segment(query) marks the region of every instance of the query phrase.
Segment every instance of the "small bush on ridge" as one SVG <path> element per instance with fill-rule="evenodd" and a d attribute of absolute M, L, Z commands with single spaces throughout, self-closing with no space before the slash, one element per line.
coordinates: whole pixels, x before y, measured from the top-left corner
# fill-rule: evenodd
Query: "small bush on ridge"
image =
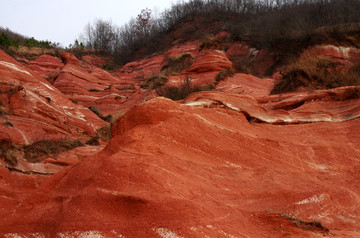
<path fill-rule="evenodd" d="M 218 83 L 220 81 L 224 80 L 228 77 L 230 77 L 234 75 L 235 73 L 236 72 L 232 69 L 225 69 L 221 71 L 216 75 L 215 80 L 216 82 L 214 83 Z"/>
<path fill-rule="evenodd" d="M 173 74 L 177 74 L 179 73 L 186 68 L 192 65 L 194 56 L 192 54 L 188 53 L 182 53 L 184 54 L 179 54 L 172 57 L 166 57 L 165 59 L 162 67 L 161 70 L 163 72 L 167 75 Z"/>
<path fill-rule="evenodd" d="M 200 50 L 207 49 L 214 49 L 221 50 L 223 49 L 222 44 L 222 39 L 218 37 L 213 36 L 209 35 L 211 36 L 207 35 L 209 36 L 205 36 L 203 40 L 201 41 L 200 46 Z"/>
<path fill-rule="evenodd" d="M 164 85 L 168 80 L 167 76 L 165 74 L 161 73 L 154 73 L 143 79 L 145 80 L 141 82 L 140 85 L 141 88 L 146 88 L 152 90 L 150 89 L 155 89 Z"/>
<path fill-rule="evenodd" d="M 201 86 L 192 86 L 190 78 L 186 77 L 181 83 L 179 87 L 171 86 L 167 86 L 163 88 L 156 89 L 157 92 L 159 96 L 161 96 L 166 97 L 175 101 L 177 100 L 181 100 L 185 98 L 190 94 L 195 92 L 204 91 L 208 91 L 213 89 L 213 87 L 211 86 L 199 87 Z"/>

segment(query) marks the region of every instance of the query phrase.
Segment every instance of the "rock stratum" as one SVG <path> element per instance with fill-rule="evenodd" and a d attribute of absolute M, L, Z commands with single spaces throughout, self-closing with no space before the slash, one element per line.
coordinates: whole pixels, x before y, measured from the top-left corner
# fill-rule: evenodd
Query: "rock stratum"
<path fill-rule="evenodd" d="M 168 57 L 186 53 L 191 54 L 194 63 L 175 75 L 171 75 L 168 84 L 175 85 L 184 77 L 189 77 L 197 84 L 210 83 L 220 71 L 233 68 L 229 57 L 236 57 L 236 51 L 242 56 L 251 50 L 239 44 L 232 46 L 229 52 L 208 49 L 200 52 L 195 42 L 172 48 L 164 54 L 125 65 L 120 72 L 109 72 L 100 68 L 104 61 L 93 56 L 86 56 L 80 59 L 69 53 L 64 53 L 58 58 L 46 54 L 33 61 L 22 64 L 0 51 L 1 121 L 1 141 L 13 144 L 20 148 L 42 140 L 70 138 L 85 141 L 96 136 L 100 129 L 108 125 L 107 115 L 120 117 L 112 122 L 110 141 L 79 147 L 56 156 L 51 155 L 40 161 L 27 161 L 18 155 L 18 165 L 0 158 L 0 234 L 5 237 L 324 237 L 360 237 L 360 187 L 358 182 L 360 178 L 360 98 L 353 96 L 360 88 L 356 86 L 341 87 L 328 90 L 311 90 L 275 95 L 268 95 L 274 83 L 274 78 L 260 78 L 247 74 L 236 73 L 217 83 L 214 91 L 197 92 L 178 102 L 157 96 L 156 92 L 139 87 L 145 75 L 160 71 Z M 329 54 L 336 56 L 334 46 Z M 317 47 L 320 53 L 326 48 Z M 261 51 L 258 57 L 266 58 Z"/>

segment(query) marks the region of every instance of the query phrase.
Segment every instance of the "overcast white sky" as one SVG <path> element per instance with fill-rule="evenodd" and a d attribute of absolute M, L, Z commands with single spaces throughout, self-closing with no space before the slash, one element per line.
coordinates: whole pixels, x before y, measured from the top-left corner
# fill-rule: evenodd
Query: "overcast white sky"
<path fill-rule="evenodd" d="M 168 0 L 155 0 L 151 1 L 141 0 L 128 0 L 124 1 L 118 0 L 0 0 L 0 26 L 7 27 L 13 31 L 29 37 L 33 37 L 38 40 L 47 40 L 60 43 L 65 47 L 72 43 L 82 33 L 85 26 L 88 22 L 93 23 L 94 19 L 112 20 L 113 23 L 120 26 L 129 21 L 131 17 L 136 17 L 141 10 L 147 7 L 154 11 L 155 9 L 160 13 L 165 9 L 169 9 L 172 3 L 176 3 L 178 1 Z"/>

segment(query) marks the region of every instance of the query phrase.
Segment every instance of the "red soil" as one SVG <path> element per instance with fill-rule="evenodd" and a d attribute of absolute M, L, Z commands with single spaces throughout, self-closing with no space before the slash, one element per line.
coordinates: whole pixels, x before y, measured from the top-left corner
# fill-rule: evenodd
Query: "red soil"
<path fill-rule="evenodd" d="M 194 93 L 182 101 L 176 102 L 160 97 L 141 103 L 147 95 L 148 99 L 157 95 L 139 89 L 140 74 L 162 69 L 164 54 L 125 66 L 122 72 L 111 74 L 91 64 L 78 61 L 71 54 L 63 55 L 64 64 L 53 84 L 72 100 L 79 99 L 79 104 L 94 104 L 105 114 L 121 109 L 128 110 L 112 127 L 112 139 L 105 145 L 84 147 L 59 156 L 58 161 L 50 157 L 39 166 L 55 166 L 56 161 L 68 166 L 51 176 L 28 174 L 11 171 L 0 166 L 0 233 L 6 237 L 22 236 L 69 237 L 311 237 L 327 236 L 354 237 L 360 236 L 360 188 L 358 184 L 360 177 L 360 130 L 360 98 L 347 97 L 349 90 L 360 89 L 355 87 L 346 87 L 334 89 L 291 93 L 268 96 L 274 79 L 262 79 L 243 74 L 237 74 L 219 83 L 215 91 Z M 39 75 L 23 67 L 1 51 L 0 71 L 3 92 L 8 85 L 22 85 L 27 91 L 26 98 L 32 95 L 38 96 L 24 102 L 24 90 L 19 90 L 8 99 L 6 95 L 1 98 L 3 104 L 12 103 L 34 118 L 39 116 L 30 109 L 35 106 L 43 110 L 40 103 L 34 103 L 36 98 L 44 95 L 57 103 L 55 108 L 67 106 L 84 113 L 89 111 L 82 106 L 75 105 Z M 194 64 L 180 74 L 179 78 L 188 72 L 190 77 L 208 80 L 206 74 L 217 74 L 220 70 L 231 67 L 231 63 L 224 53 L 209 50 L 202 55 L 192 51 L 195 56 Z M 71 136 L 90 135 L 99 126 L 104 124 L 89 116 L 87 120 L 95 125 L 84 133 L 83 124 L 74 119 L 56 125 L 59 129 L 63 124 L 81 129 Z M 130 97 L 116 104 L 112 98 L 115 92 L 120 96 Z M 15 140 L 24 143 L 14 129 L 7 133 Z M 133 83 L 132 92 L 115 88 Z M 8 116 L 9 120 L 26 135 L 27 131 Z M 207 54 L 208 65 L 196 62 Z M 40 134 L 40 126 L 35 123 L 35 135 Z M 183 51 L 173 47 L 172 55 Z M 45 119 L 49 125 L 55 125 L 51 119 Z M 37 138 L 32 133 L 27 138 Z M 27 126 L 37 122 L 33 119 Z M 1 106 L 6 110 L 11 107 Z"/>

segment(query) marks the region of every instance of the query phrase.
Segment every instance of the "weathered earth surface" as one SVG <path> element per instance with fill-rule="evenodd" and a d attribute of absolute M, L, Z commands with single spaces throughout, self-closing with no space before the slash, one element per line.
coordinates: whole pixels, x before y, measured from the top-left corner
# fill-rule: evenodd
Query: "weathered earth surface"
<path fill-rule="evenodd" d="M 95 107 L 100 112 L 102 117 L 113 115 L 126 111 L 130 107 L 137 104 L 157 96 L 155 91 L 144 89 L 140 89 L 140 83 L 152 74 L 161 72 L 162 68 L 166 62 L 167 58 L 176 57 L 183 54 L 188 54 L 193 57 L 192 64 L 177 74 L 169 73 L 167 85 L 179 85 L 184 79 L 189 78 L 192 84 L 200 86 L 213 84 L 218 73 L 223 70 L 233 68 L 233 63 L 229 60 L 228 55 L 232 59 L 237 55 L 244 57 L 251 57 L 253 61 L 261 52 L 254 51 L 254 49 L 249 49 L 244 52 L 237 50 L 237 43 L 226 52 L 220 50 L 210 49 L 199 50 L 200 42 L 194 41 L 170 48 L 167 52 L 144 59 L 137 62 L 132 62 L 125 65 L 120 72 L 115 72 L 111 73 L 100 68 L 106 63 L 98 57 L 87 55 L 83 56 L 80 60 L 71 53 L 62 53 L 60 58 L 48 55 L 43 55 L 34 60 L 29 62 L 26 66 L 39 74 L 51 83 L 72 101 L 86 107 Z M 268 61 L 260 60 L 262 62 L 268 63 Z"/>
<path fill-rule="evenodd" d="M 69 53 L 63 53 L 61 56 L 65 64 L 63 68 L 60 71 L 58 75 L 53 81 L 53 85 L 74 102 L 87 107 L 95 107 L 100 110 L 101 114 L 106 117 L 109 114 L 113 114 L 121 109 L 121 105 L 135 92 L 136 87 L 131 82 L 123 80 L 114 75 L 91 64 L 79 60 L 73 55 Z"/>
<path fill-rule="evenodd" d="M 44 54 L 40 56 L 34 60 L 29 62 L 27 66 L 32 70 L 36 72 L 46 79 L 51 79 L 55 78 L 60 70 L 64 65 L 62 61 L 59 59 L 53 56 Z"/>
<path fill-rule="evenodd" d="M 92 136 L 96 134 L 96 130 L 107 124 L 88 109 L 73 103 L 65 96 L 39 75 L 23 66 L 2 51 L 0 51 L 0 58 L 1 114 L 1 133 L 0 137 L 5 139 L 9 137 L 13 143 L 22 144 L 27 145 L 39 140 L 67 137 Z"/>
<path fill-rule="evenodd" d="M 252 75 L 242 73 L 238 73 L 221 81 L 217 84 L 216 89 L 218 91 L 230 93 L 235 94 L 239 94 L 250 95 L 256 98 L 258 97 L 262 97 L 269 94 L 274 84 L 274 78 L 263 78 L 261 79 Z"/>
<path fill-rule="evenodd" d="M 185 70 L 193 80 L 193 83 L 197 85 L 204 85 L 208 83 L 213 83 L 217 73 L 223 70 L 232 68 L 232 63 L 227 57 L 224 51 L 216 50 L 206 49 L 201 51 L 194 61 L 192 65 Z"/>
<path fill-rule="evenodd" d="M 191 94 L 182 104 L 163 98 L 157 98 L 134 107 L 114 124 L 112 131 L 112 139 L 100 153 L 62 171 L 43 182 L 29 197 L 10 203 L 16 213 L 2 217 L 1 231 L 8 234 L 23 232 L 27 234 L 36 233 L 55 236 L 83 234 L 95 234 L 99 236 L 117 236 L 133 237 L 137 236 L 182 237 L 202 236 L 219 237 L 253 237 L 266 236 L 275 237 L 288 235 L 305 237 L 312 236 L 358 236 L 360 211 L 357 200 L 360 192 L 358 184 L 360 161 L 358 116 L 352 119 L 346 118 L 339 122 L 327 122 L 287 124 L 281 125 L 249 120 L 247 109 L 236 109 L 257 102 L 249 96 L 212 92 Z M 330 231 L 300 229 L 291 222 L 295 220 L 318 221 Z M 254 110 L 265 115 L 273 111 L 257 106 Z M 318 116 L 299 110 L 303 117 L 312 119 Z M 323 113 L 333 111 L 333 105 L 322 106 Z M 350 103 L 359 106 L 360 102 L 357 98 Z"/>
<path fill-rule="evenodd" d="M 227 57 L 232 61 L 245 70 L 252 72 L 257 75 L 262 75 L 266 74 L 269 69 L 275 64 L 274 57 L 268 52 L 264 50 L 260 50 L 250 47 L 246 43 L 242 42 L 234 42 L 226 52 Z"/>
<path fill-rule="evenodd" d="M 193 93 L 181 101 L 175 102 L 139 88 L 143 76 L 161 70 L 166 54 L 126 65 L 121 72 L 110 73 L 99 68 L 91 59 L 79 60 L 71 54 L 62 54 L 63 66 L 53 81 L 55 88 L 38 74 L 22 66 L 2 52 L 0 64 L 1 85 L 9 86 L 12 79 L 22 80 L 21 86 L 33 95 L 50 97 L 50 102 L 45 98 L 40 105 L 53 102 L 57 97 L 77 100 L 80 105 L 64 100 L 76 110 L 81 110 L 91 113 L 87 121 L 93 123 L 92 131 L 86 132 L 80 130 L 71 137 L 87 136 L 106 123 L 82 105 L 96 106 L 105 115 L 123 109 L 122 116 L 113 124 L 111 140 L 106 144 L 82 147 L 61 154 L 54 158 L 49 157 L 37 166 L 48 166 L 48 171 L 58 172 L 52 175 L 26 174 L 0 166 L 0 234 L 6 237 L 289 237 L 360 237 L 360 188 L 358 184 L 360 177 L 360 98 L 355 96 L 360 87 L 350 87 L 269 95 L 274 79 L 257 77 L 238 73 L 219 82 L 214 91 Z M 204 74 L 215 74 L 232 66 L 225 53 L 208 50 L 202 53 L 197 50 L 197 45 L 188 44 L 183 47 L 175 47 L 167 54 L 171 56 L 190 52 L 194 57 L 194 64 L 173 77 L 174 83 L 183 76 L 211 79 Z M 13 124 L 7 104 L 10 100 L 29 100 L 25 112 L 29 113 L 34 105 L 21 87 L 9 99 L 6 93 L 1 97 L 6 118 Z M 131 91 L 127 99 L 114 103 L 113 94 L 125 97 L 131 81 Z M 205 55 L 210 65 L 195 63 L 197 58 Z M 14 131 L 6 132 L 14 138 L 22 138 Z M 59 98 L 56 108 L 65 105 Z M 51 97 L 43 92 L 51 89 Z M 71 124 L 75 118 L 68 121 L 64 125 Z"/>
<path fill-rule="evenodd" d="M 8 55 L 0 50 L 0 138 L 1 154 L 6 158 L 1 158 L 0 165 L 23 172 L 28 173 L 53 174 L 63 168 L 64 163 L 59 161 L 55 163 L 31 163 L 23 158 L 24 154 L 16 150 L 25 146 L 30 146 L 35 142 L 41 141 L 78 140 L 85 142 L 91 138 L 97 136 L 97 131 L 108 124 L 88 109 L 73 103 L 65 96 L 37 73 L 23 66 Z M 61 67 L 59 62 L 56 62 L 51 56 L 44 56 L 41 60 L 37 61 L 50 68 L 55 67 Z M 67 163 L 74 163 L 79 161 L 82 156 L 73 155 L 66 158 Z M 48 65 L 45 60 L 49 60 Z"/>
<path fill-rule="evenodd" d="M 100 68 L 107 63 L 102 59 L 96 56 L 86 55 L 79 60 L 76 56 L 70 53 L 64 52 L 59 58 L 48 55 L 43 55 L 27 63 L 26 67 L 39 74 L 48 81 L 63 94 L 69 98 L 73 103 L 88 107 L 96 108 L 95 110 L 101 113 L 99 117 L 105 117 L 110 114 L 114 115 L 130 106 L 143 101 L 146 93 L 139 90 L 139 82 L 129 77 L 121 77 L 116 73 L 111 73 Z"/>

